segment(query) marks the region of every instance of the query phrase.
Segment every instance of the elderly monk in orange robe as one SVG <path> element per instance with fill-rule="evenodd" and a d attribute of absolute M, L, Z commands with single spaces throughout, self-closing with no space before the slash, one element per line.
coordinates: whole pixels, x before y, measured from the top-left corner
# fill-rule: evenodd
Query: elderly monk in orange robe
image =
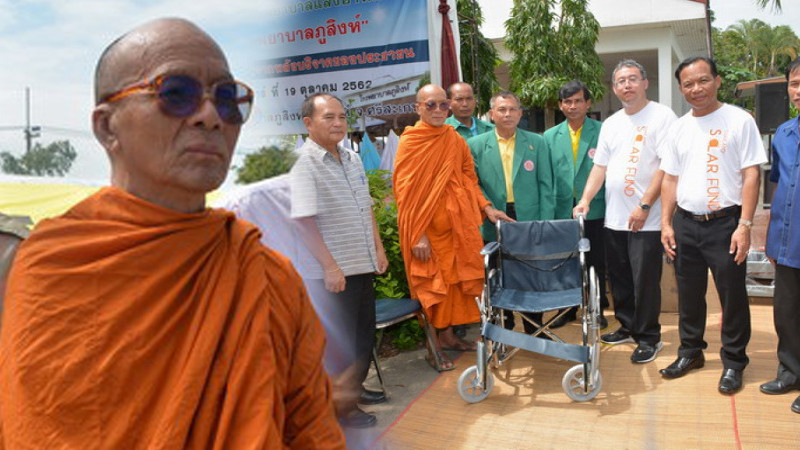
<path fill-rule="evenodd" d="M 11 269 L 0 341 L 0 448 L 139 449 L 218 449 L 345 448 L 344 438 L 334 416 L 330 384 L 321 364 L 325 336 L 296 272 L 284 257 L 260 245 L 258 229 L 225 211 L 205 209 L 205 195 L 223 182 L 242 124 L 246 120 L 253 98 L 252 90 L 232 79 L 224 54 L 214 41 L 195 25 L 180 19 L 159 19 L 132 30 L 109 46 L 98 61 L 95 83 L 96 106 L 91 117 L 95 134 L 108 153 L 112 169 L 112 187 L 105 188 L 56 219 L 42 221 L 21 246 Z"/>
<path fill-rule="evenodd" d="M 473 350 L 475 345 L 454 335 L 450 326 L 475 322 L 480 320 L 475 297 L 480 295 L 484 278 L 483 260 L 480 253 L 483 244 L 479 229 L 482 222 L 482 211 L 493 223 L 500 219 L 512 221 L 505 213 L 492 207 L 480 190 L 469 148 L 452 126 L 444 124 L 450 106 L 445 91 L 437 85 L 426 85 L 418 91 L 416 108 L 421 120 L 412 127 L 408 127 L 401 136 L 394 167 L 393 184 L 397 203 L 400 242 L 412 296 L 421 302 L 433 325 L 439 330 L 437 356 L 439 370 L 449 370 L 455 366 L 441 354 L 441 347 L 459 350 Z"/>

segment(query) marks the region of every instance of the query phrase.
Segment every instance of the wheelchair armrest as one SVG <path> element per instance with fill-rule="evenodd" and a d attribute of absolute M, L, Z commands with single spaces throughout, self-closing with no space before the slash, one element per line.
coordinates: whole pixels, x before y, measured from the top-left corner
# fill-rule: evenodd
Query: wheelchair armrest
<path fill-rule="evenodd" d="M 482 249 L 480 253 L 482 256 L 490 255 L 497 252 L 500 248 L 500 244 L 499 243 L 495 241 L 496 242 L 490 242 L 485 245 Z"/>
<path fill-rule="evenodd" d="M 590 242 L 588 238 L 583 237 L 579 240 L 579 244 L 578 248 L 580 252 L 588 252 L 591 250 L 591 246 Z"/>

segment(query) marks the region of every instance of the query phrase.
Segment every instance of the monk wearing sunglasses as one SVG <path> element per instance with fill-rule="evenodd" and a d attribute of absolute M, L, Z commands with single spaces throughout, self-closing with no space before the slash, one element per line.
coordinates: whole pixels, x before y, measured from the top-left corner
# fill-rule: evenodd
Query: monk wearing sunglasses
<path fill-rule="evenodd" d="M 479 229 L 484 216 L 494 223 L 499 219 L 513 221 L 505 213 L 494 208 L 481 192 L 469 148 L 452 126 L 444 124 L 450 108 L 444 89 L 435 85 L 427 85 L 418 90 L 416 108 L 421 120 L 405 130 L 401 136 L 394 168 L 393 184 L 397 202 L 400 242 L 412 297 L 420 301 L 433 325 L 439 330 L 436 359 L 429 362 L 438 370 L 452 370 L 454 366 L 441 349 L 475 350 L 475 343 L 463 340 L 453 333 L 452 326 L 477 322 L 480 318 L 475 298 L 481 294 L 484 276 L 483 260 L 480 252 L 483 244 Z"/>
<path fill-rule="evenodd" d="M 140 26 L 113 42 L 101 56 L 96 69 L 95 90 L 96 106 L 91 118 L 95 134 L 108 153 L 112 168 L 111 187 L 104 188 L 60 217 L 40 222 L 20 249 L 13 264 L 6 293 L 0 343 L 0 448 L 116 448 L 344 448 L 344 439 L 333 412 L 330 383 L 321 363 L 325 337 L 298 275 L 284 257 L 260 244 L 256 227 L 238 220 L 229 212 L 205 208 L 205 195 L 223 182 L 241 129 L 253 102 L 252 90 L 232 77 L 223 51 L 204 31 L 182 19 L 161 19 Z"/>

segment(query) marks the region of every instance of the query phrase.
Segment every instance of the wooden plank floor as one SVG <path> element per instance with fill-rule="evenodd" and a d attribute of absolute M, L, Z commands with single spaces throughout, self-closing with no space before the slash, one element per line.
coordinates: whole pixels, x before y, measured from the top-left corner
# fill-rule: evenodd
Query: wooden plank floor
<path fill-rule="evenodd" d="M 751 361 L 744 373 L 744 389 L 732 397 L 718 393 L 717 386 L 722 367 L 719 355 L 720 310 L 717 295 L 709 295 L 709 313 L 705 338 L 708 343 L 705 367 L 679 379 L 665 381 L 657 371 L 675 360 L 678 344 L 677 313 L 661 314 L 663 349 L 655 361 L 644 365 L 632 364 L 629 359 L 635 344 L 603 345 L 601 351 L 602 390 L 595 399 L 586 403 L 572 402 L 561 389 L 561 378 L 574 363 L 521 351 L 506 365 L 495 371 L 494 389 L 486 400 L 476 404 L 465 404 L 456 391 L 457 380 L 463 370 L 473 364 L 474 353 L 464 353 L 457 362 L 459 369 L 444 374 L 410 406 L 376 444 L 377 448 L 400 449 L 531 449 L 565 448 L 664 449 L 747 449 L 800 448 L 800 415 L 791 412 L 790 405 L 799 392 L 770 397 L 759 392 L 758 386 L 774 377 L 777 363 L 771 300 L 751 301 L 753 332 L 748 351 Z M 581 329 L 574 322 L 560 336 L 575 343 Z M 608 332 L 619 326 L 612 320 Z"/>

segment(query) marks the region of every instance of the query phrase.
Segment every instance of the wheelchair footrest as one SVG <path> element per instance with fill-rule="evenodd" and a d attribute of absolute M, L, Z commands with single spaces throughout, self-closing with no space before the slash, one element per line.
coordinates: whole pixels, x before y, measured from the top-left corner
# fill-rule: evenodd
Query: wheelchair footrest
<path fill-rule="evenodd" d="M 533 352 L 580 363 L 585 363 L 589 362 L 589 347 L 580 345 L 557 342 L 528 335 L 523 333 L 515 332 L 487 322 L 483 327 L 482 332 L 483 336 L 493 341 L 516 347 Z"/>

